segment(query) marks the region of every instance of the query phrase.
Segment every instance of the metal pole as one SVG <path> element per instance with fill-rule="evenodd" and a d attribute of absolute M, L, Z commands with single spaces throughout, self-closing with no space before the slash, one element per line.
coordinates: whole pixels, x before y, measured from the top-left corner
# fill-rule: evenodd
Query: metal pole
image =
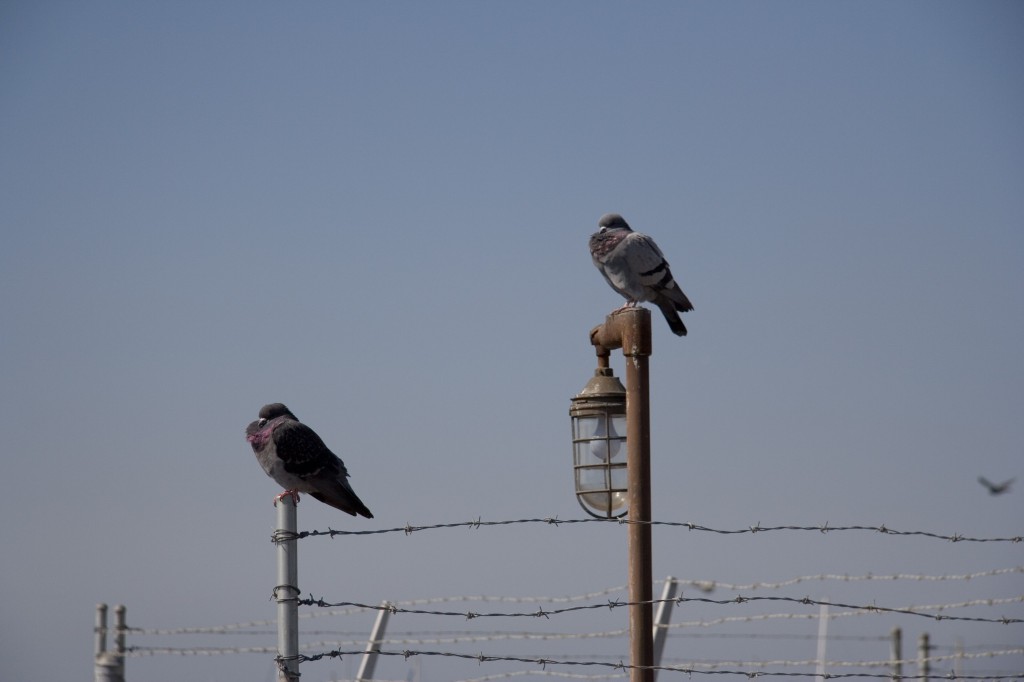
<path fill-rule="evenodd" d="M 97 657 L 106 652 L 107 630 L 107 620 L 108 606 L 104 603 L 99 603 L 97 607 L 95 630 L 95 654 Z"/>
<path fill-rule="evenodd" d="M 653 682 L 654 651 L 653 646 L 653 593 L 650 480 L 650 414 L 649 395 L 650 313 L 645 308 L 628 309 L 628 335 L 623 334 L 623 352 L 626 357 L 627 419 L 627 468 L 629 492 L 629 578 L 631 605 L 630 619 L 631 637 L 632 682 Z"/>
<path fill-rule="evenodd" d="M 94 664 L 94 682 L 124 682 L 124 641 L 123 637 L 124 625 L 124 606 L 118 606 L 115 611 L 116 622 L 119 632 L 115 637 L 115 652 L 107 651 L 108 615 L 108 607 L 106 603 L 97 604 L 96 625 L 96 637 L 95 641 L 96 649 Z"/>
<path fill-rule="evenodd" d="M 655 666 L 660 666 L 663 654 L 668 627 L 679 582 L 669 575 L 666 580 L 660 602 L 655 613 L 652 637 L 653 641 L 653 661 Z M 657 678 L 657 670 L 652 677 Z"/>
<path fill-rule="evenodd" d="M 819 621 L 817 641 L 817 657 L 816 674 L 819 681 L 824 682 L 826 674 L 826 661 L 827 641 L 828 623 L 829 619 L 828 614 L 828 606 L 822 603 L 819 608 Z"/>
<path fill-rule="evenodd" d="M 357 682 L 373 679 L 375 666 L 388 619 L 390 614 L 389 604 L 385 601 L 379 611 L 356 676 Z"/>
<path fill-rule="evenodd" d="M 621 348 L 626 359 L 627 465 L 629 496 L 629 529 L 628 534 L 629 568 L 631 663 L 630 682 L 653 682 L 653 639 L 652 594 L 653 587 L 651 530 L 650 465 L 649 357 L 652 353 L 650 311 L 642 307 L 623 308 L 608 316 L 604 324 L 592 330 L 590 336 L 600 358 L 609 349 Z"/>
<path fill-rule="evenodd" d="M 626 441 L 629 496 L 630 612 L 630 682 L 653 682 L 654 649 L 653 636 L 650 520 L 650 380 L 648 361 L 651 351 L 650 328 L 650 310 L 638 306 L 614 311 L 605 319 L 604 324 L 590 331 L 590 341 L 597 349 L 598 359 L 614 348 L 622 348 L 626 359 Z"/>
<path fill-rule="evenodd" d="M 929 682 L 930 672 L 930 639 L 928 633 L 922 633 L 919 638 L 918 664 L 921 682 Z"/>
<path fill-rule="evenodd" d="M 124 682 L 124 678 L 122 674 L 122 668 L 118 657 L 112 652 L 107 651 L 96 657 L 94 669 L 94 678 L 95 682 Z"/>
<path fill-rule="evenodd" d="M 299 682 L 298 639 L 298 601 L 300 593 L 297 583 L 297 536 L 296 495 L 280 495 L 276 500 L 277 514 L 277 528 L 272 539 L 277 546 L 277 586 L 273 589 L 278 607 L 278 682 Z"/>
<path fill-rule="evenodd" d="M 894 627 L 891 633 L 891 658 L 893 662 L 893 678 L 894 682 L 899 682 L 903 674 L 902 665 L 902 632 L 900 627 Z"/>
<path fill-rule="evenodd" d="M 111 669 L 116 663 L 106 651 L 107 639 L 107 626 L 108 606 L 104 603 L 99 603 L 96 608 L 95 633 L 94 682 L 104 682 L 115 679 L 116 671 Z"/>
<path fill-rule="evenodd" d="M 126 607 L 118 604 L 115 608 L 115 650 L 118 672 L 118 676 L 123 680 L 125 676 L 125 669 L 126 633 L 127 629 L 126 622 Z"/>

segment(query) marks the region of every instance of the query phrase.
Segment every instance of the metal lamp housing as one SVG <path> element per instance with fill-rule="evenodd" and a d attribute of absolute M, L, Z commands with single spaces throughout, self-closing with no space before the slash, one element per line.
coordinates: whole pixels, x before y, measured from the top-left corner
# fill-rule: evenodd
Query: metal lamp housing
<path fill-rule="evenodd" d="M 572 424 L 575 491 L 581 507 L 590 515 L 599 518 L 619 518 L 628 512 L 626 425 L 626 390 L 610 368 L 599 367 L 581 392 L 571 400 L 570 414 Z"/>

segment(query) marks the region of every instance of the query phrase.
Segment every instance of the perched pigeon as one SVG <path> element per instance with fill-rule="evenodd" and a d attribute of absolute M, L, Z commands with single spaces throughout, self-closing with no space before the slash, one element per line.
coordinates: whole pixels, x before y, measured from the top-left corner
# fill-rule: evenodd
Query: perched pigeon
<path fill-rule="evenodd" d="M 298 421 L 286 406 L 280 403 L 264 405 L 259 412 L 259 419 L 249 424 L 246 430 L 246 437 L 264 471 L 286 489 L 285 494 L 309 493 L 317 500 L 354 516 L 358 514 L 367 518 L 374 518 L 372 514 L 355 493 L 347 481 L 348 473 L 342 461 L 328 449 L 322 440 L 312 429 Z"/>
<path fill-rule="evenodd" d="M 692 304 L 672 277 L 668 262 L 664 258 L 659 248 L 649 236 L 632 230 L 620 214 L 609 213 L 599 219 L 599 231 L 590 236 L 589 246 L 593 261 L 611 287 L 628 300 L 622 308 L 635 306 L 640 301 L 651 301 L 660 308 L 671 329 L 676 335 L 685 336 L 688 332 L 677 311 L 687 312 L 693 310 Z"/>
<path fill-rule="evenodd" d="M 1008 492 L 1015 479 L 1013 478 L 998 484 L 994 484 L 983 477 L 978 477 L 978 482 L 982 484 L 988 490 L 991 495 L 999 495 Z"/>

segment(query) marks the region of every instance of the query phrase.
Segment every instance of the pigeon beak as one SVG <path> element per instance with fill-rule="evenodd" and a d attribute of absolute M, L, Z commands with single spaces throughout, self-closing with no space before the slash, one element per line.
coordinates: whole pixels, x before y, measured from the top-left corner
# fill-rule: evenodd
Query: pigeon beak
<path fill-rule="evenodd" d="M 267 419 L 265 418 L 261 418 L 258 420 L 258 424 L 261 428 L 267 421 Z"/>

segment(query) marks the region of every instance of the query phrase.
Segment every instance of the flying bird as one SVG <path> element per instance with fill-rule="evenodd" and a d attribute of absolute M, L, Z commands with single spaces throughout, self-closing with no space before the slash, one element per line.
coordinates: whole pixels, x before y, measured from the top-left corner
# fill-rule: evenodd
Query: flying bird
<path fill-rule="evenodd" d="M 662 312 L 672 331 L 679 336 L 686 336 L 687 330 L 678 313 L 694 310 L 692 304 L 673 278 L 669 265 L 659 248 L 649 236 L 632 230 L 620 214 L 608 213 L 599 219 L 599 231 L 590 236 L 589 246 L 593 262 L 610 286 L 628 301 L 620 309 L 636 306 L 639 301 L 652 301 Z"/>
<path fill-rule="evenodd" d="M 264 405 L 259 412 L 259 419 L 250 423 L 246 429 L 246 437 L 264 471 L 286 490 L 282 495 L 297 495 L 301 492 L 308 493 L 316 499 L 349 514 L 373 519 L 373 514 L 356 495 L 347 480 L 348 473 L 342 460 L 330 451 L 318 435 L 309 427 L 301 423 L 282 402 Z"/>
<path fill-rule="evenodd" d="M 988 489 L 989 493 L 994 496 L 1008 492 L 1012 484 L 1015 480 L 1015 477 L 998 484 L 995 484 L 980 476 L 978 478 L 978 482 Z"/>

